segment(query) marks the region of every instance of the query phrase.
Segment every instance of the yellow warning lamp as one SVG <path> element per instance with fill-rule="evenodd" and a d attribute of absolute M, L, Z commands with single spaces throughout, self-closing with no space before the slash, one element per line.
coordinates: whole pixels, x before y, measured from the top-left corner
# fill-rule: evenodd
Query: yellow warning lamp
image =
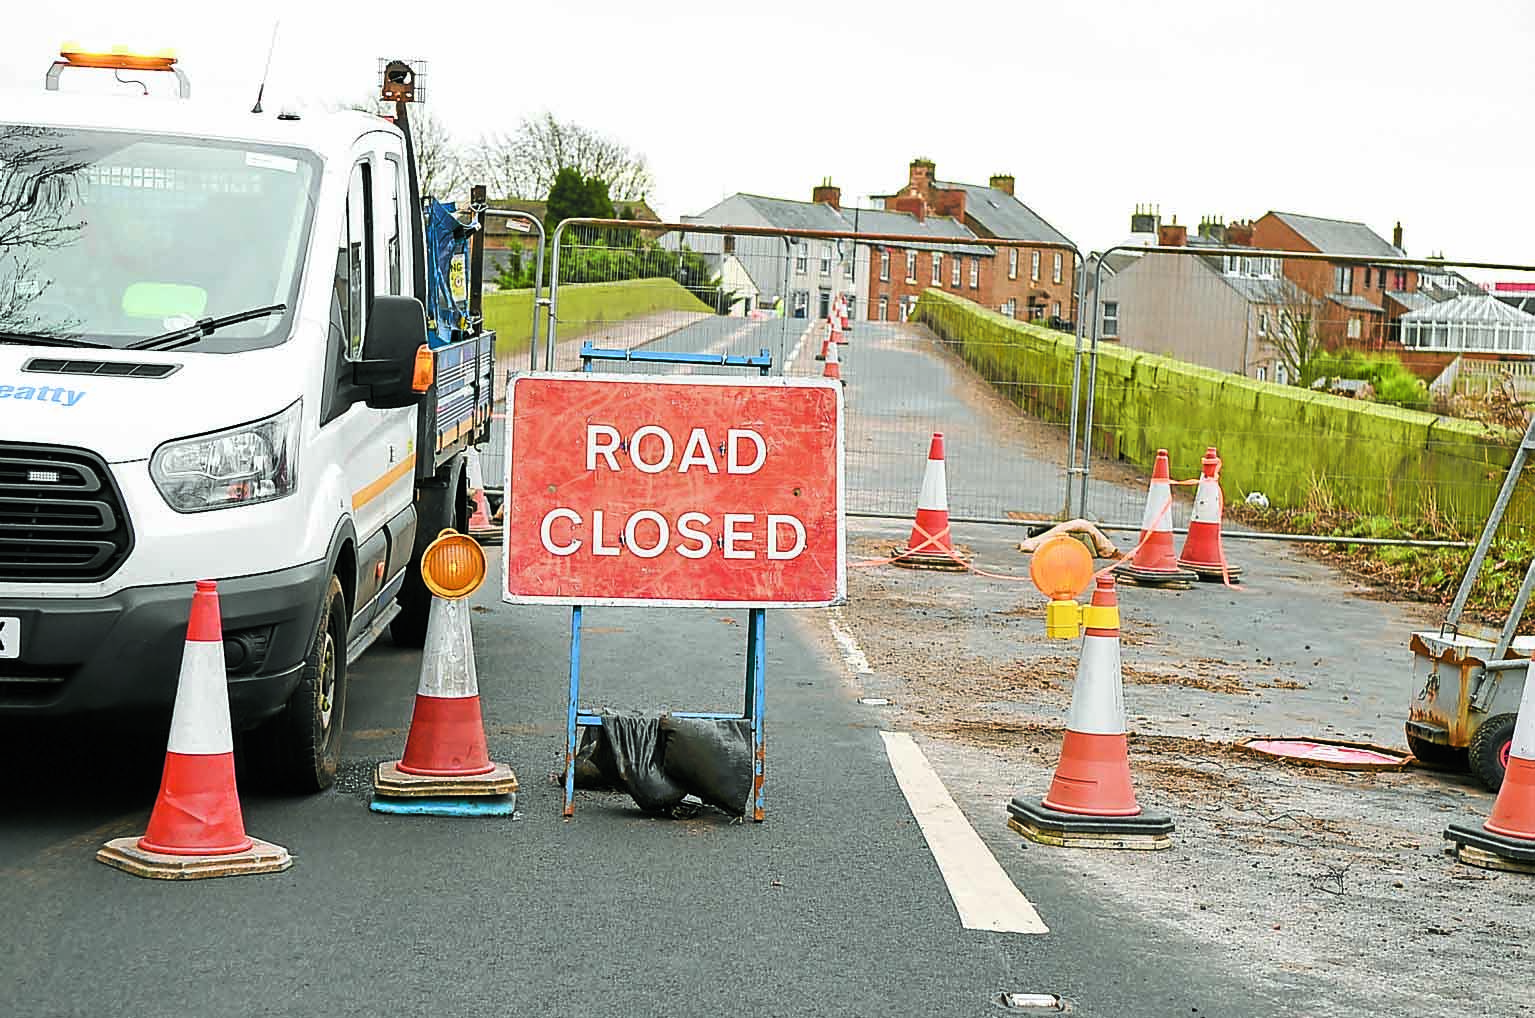
<path fill-rule="evenodd" d="M 483 550 L 473 538 L 448 528 L 441 531 L 436 539 L 427 547 L 422 556 L 421 571 L 426 586 L 436 596 L 451 600 L 460 600 L 470 595 L 480 587 L 486 575 L 486 562 Z"/>
<path fill-rule="evenodd" d="M 1055 639 L 1073 639 L 1081 634 L 1084 612 L 1075 599 L 1093 579 L 1093 561 L 1091 553 L 1077 539 L 1067 536 L 1058 536 L 1044 542 L 1034 553 L 1030 566 L 1030 576 L 1037 588 L 1051 600 L 1046 610 L 1046 636 Z"/>
<path fill-rule="evenodd" d="M 109 50 L 89 49 L 76 42 L 66 42 L 61 46 L 60 57 L 68 64 L 79 67 L 145 71 L 169 71 L 174 68 L 177 59 L 174 49 L 164 49 L 153 52 L 136 52 L 125 46 L 114 46 Z"/>

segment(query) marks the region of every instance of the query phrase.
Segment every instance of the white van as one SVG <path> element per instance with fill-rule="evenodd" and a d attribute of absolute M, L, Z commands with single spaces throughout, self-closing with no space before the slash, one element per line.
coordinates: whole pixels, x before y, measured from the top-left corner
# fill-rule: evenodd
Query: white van
<path fill-rule="evenodd" d="M 41 88 L 0 102 L 0 719 L 140 708 L 167 713 L 174 697 L 194 580 L 217 579 L 232 712 L 254 760 L 282 788 L 317 791 L 335 779 L 350 663 L 388 627 L 398 642 L 420 646 L 428 600 L 416 565 L 420 550 L 444 526 L 465 526 L 464 450 L 488 436 L 495 337 L 474 327 L 460 342 L 428 350 L 421 204 L 405 132 L 388 119 L 356 112 L 287 114 L 202 106 L 196 100 L 80 95 Z"/>

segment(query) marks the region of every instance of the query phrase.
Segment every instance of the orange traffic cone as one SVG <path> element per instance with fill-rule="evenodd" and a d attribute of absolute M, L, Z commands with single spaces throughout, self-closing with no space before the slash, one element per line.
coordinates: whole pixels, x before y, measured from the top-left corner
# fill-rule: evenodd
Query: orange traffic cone
<path fill-rule="evenodd" d="M 826 348 L 825 363 L 823 371 L 823 377 L 838 380 L 844 387 L 847 383 L 842 378 L 840 367 L 840 358 L 835 343 L 829 343 Z"/>
<path fill-rule="evenodd" d="M 1226 560 L 1221 541 L 1222 497 L 1219 481 L 1221 463 L 1215 447 L 1208 447 L 1201 462 L 1201 475 L 1197 489 L 1193 512 L 1183 548 L 1177 559 L 1177 565 L 1195 572 L 1202 580 L 1219 581 L 1238 578 L 1242 571 L 1240 566 L 1232 565 Z"/>
<path fill-rule="evenodd" d="M 422 569 L 434 596 L 430 605 L 418 688 L 404 754 L 400 760 L 379 765 L 375 775 L 375 795 L 370 808 L 377 812 L 446 815 L 505 815 L 514 812 L 517 780 L 510 767 L 490 760 L 481 712 L 467 598 L 484 576 L 484 554 L 477 543 L 464 535 L 445 530 L 423 555 Z M 439 580 L 443 562 L 458 575 L 474 578 L 472 583 L 448 590 Z"/>
<path fill-rule="evenodd" d="M 246 834 L 237 791 L 219 606 L 215 582 L 198 580 L 193 598 L 160 788 L 144 836 L 113 839 L 97 852 L 98 861 L 140 876 L 168 879 L 186 879 L 280 871 L 293 865 L 285 848 L 251 838 Z"/>
<path fill-rule="evenodd" d="M 1117 567 L 1117 571 L 1138 584 L 1156 586 L 1188 583 L 1196 579 L 1197 574 L 1181 568 L 1176 560 L 1172 523 L 1172 499 L 1168 452 L 1164 449 L 1158 449 L 1148 494 L 1137 550 L 1130 561 Z"/>
<path fill-rule="evenodd" d="M 839 301 L 838 305 L 837 314 L 840 321 L 841 329 L 845 332 L 850 331 L 851 325 L 847 304 L 843 301 Z"/>
<path fill-rule="evenodd" d="M 818 361 L 826 361 L 828 349 L 831 345 L 831 338 L 829 330 L 827 334 L 823 337 L 820 352 L 813 358 Z"/>
<path fill-rule="evenodd" d="M 933 433 L 919 496 L 912 533 L 906 545 L 895 549 L 893 556 L 894 564 L 963 571 L 969 569 L 970 557 L 963 549 L 956 548 L 951 539 L 946 485 L 946 472 L 944 438 L 942 433 Z"/>
<path fill-rule="evenodd" d="M 1444 837 L 1455 844 L 1454 852 L 1459 861 L 1482 868 L 1535 873 L 1535 678 L 1526 677 L 1511 741 L 1504 747 L 1505 775 L 1488 820 L 1479 829 L 1469 825 L 1451 824 L 1444 833 Z"/>
<path fill-rule="evenodd" d="M 1169 816 L 1143 813 L 1135 797 L 1130 775 L 1121 670 L 1119 616 L 1113 575 L 1099 575 L 1090 606 L 1083 612 L 1084 632 L 1072 700 L 1059 760 L 1050 788 L 1039 804 L 1018 795 L 1011 801 L 1009 826 L 1031 840 L 1066 847 L 1158 849 L 1169 847 L 1173 823 Z"/>
<path fill-rule="evenodd" d="M 830 342 L 835 345 L 848 345 L 849 342 L 842 330 L 840 319 L 835 313 L 827 320 L 830 328 Z"/>

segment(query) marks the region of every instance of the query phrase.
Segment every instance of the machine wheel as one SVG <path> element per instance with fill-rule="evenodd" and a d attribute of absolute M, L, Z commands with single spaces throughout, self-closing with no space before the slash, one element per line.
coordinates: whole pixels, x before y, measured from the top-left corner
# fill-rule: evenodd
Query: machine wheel
<path fill-rule="evenodd" d="M 1475 777 L 1490 791 L 1496 792 L 1501 786 L 1508 763 L 1517 714 L 1502 714 L 1485 719 L 1472 736 L 1468 748 L 1468 755 L 1470 768 Z"/>
<path fill-rule="evenodd" d="M 1406 734 L 1406 741 L 1413 755 L 1422 763 L 1432 766 L 1465 770 L 1467 765 L 1467 750 L 1425 740 L 1409 730 Z"/>
<path fill-rule="evenodd" d="M 335 782 L 339 762 L 347 685 L 347 639 L 349 614 L 344 591 L 338 578 L 332 577 L 327 588 L 318 626 L 298 685 L 281 712 L 247 735 L 247 745 L 257 757 L 256 773 L 261 782 L 276 791 L 305 794 L 326 790 Z"/>

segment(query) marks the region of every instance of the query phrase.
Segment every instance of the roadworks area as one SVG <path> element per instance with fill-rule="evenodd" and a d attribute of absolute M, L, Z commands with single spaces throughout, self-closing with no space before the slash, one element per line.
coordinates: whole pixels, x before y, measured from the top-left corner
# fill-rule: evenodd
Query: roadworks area
<path fill-rule="evenodd" d="M 1468 775 L 1409 765 L 1400 771 L 1356 772 L 1309 767 L 1257 756 L 1238 746 L 1243 738 L 1275 735 L 1359 742 L 1406 751 L 1403 723 L 1411 693 L 1410 632 L 1437 625 L 1437 608 L 1381 599 L 1381 592 L 1281 543 L 1228 544 L 1227 555 L 1247 568 L 1239 590 L 1205 583 L 1183 591 L 1121 586 L 1123 679 L 1133 779 L 1141 807 L 1174 815 L 1174 848 L 1156 853 L 1056 849 L 1027 843 L 1006 828 L 1007 803 L 1016 793 L 1038 800 L 1052 776 L 1075 676 L 1077 643 L 1044 637 L 1044 599 L 1027 580 L 1027 558 L 1015 550 L 1022 533 L 978 527 L 959 535 L 987 571 L 1016 574 L 1017 580 L 865 564 L 850 570 L 848 603 L 827 620 L 802 617 L 848 665 L 850 697 L 871 699 L 870 724 L 913 731 L 968 818 L 1000 858 L 1027 852 L 1023 884 L 1035 866 L 1093 883 L 1109 905 L 1209 943 L 1212 959 L 1242 984 L 1296 1000 L 1296 1014 L 1514 1014 L 1527 1005 L 1527 971 L 1535 942 L 1535 879 L 1462 866 L 1445 854 L 1444 827 L 1452 821 L 1484 821 L 1494 799 Z M 907 534 L 894 523 L 867 525 L 851 536 L 853 562 L 877 559 Z"/>

